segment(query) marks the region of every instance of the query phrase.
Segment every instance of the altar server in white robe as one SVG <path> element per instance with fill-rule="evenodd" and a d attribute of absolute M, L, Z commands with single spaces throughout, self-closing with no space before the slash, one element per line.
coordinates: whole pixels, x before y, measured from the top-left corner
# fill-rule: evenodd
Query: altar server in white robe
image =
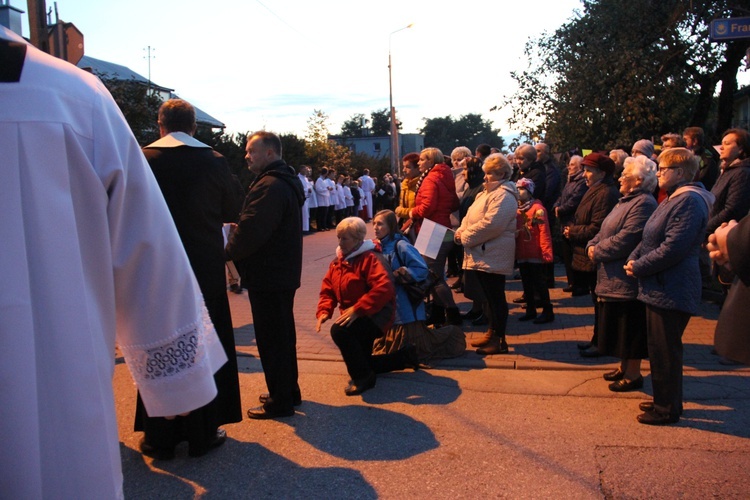
<path fill-rule="evenodd" d="M 7 498 L 122 498 L 122 474 L 112 382 L 116 342 L 120 347 L 150 416 L 169 416 L 184 413 L 209 403 L 217 393 L 212 375 L 227 360 L 204 308 L 201 295 L 168 209 L 140 149 L 113 99 L 96 77 L 37 50 L 0 25 L 0 232 L 0 335 L 2 403 L 0 407 L 0 496 Z"/>

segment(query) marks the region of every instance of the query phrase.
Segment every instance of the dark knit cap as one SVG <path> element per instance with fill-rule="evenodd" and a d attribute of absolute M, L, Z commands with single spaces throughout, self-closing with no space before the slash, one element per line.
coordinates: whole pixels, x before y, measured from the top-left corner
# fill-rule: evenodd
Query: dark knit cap
<path fill-rule="evenodd" d="M 599 169 L 610 175 L 614 173 L 616 167 L 614 162 L 608 156 L 597 152 L 595 152 L 585 156 L 581 165 Z"/>

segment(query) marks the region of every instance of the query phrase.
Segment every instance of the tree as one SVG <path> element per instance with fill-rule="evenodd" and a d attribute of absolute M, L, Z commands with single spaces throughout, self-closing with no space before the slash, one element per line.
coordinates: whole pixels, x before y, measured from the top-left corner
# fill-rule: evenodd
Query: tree
<path fill-rule="evenodd" d="M 319 168 L 325 166 L 339 170 L 345 170 L 349 168 L 351 163 L 351 151 L 346 147 L 340 146 L 334 142 L 329 140 L 329 135 L 327 123 L 328 117 L 322 110 L 314 110 L 312 115 L 308 120 L 308 129 L 305 140 L 306 145 L 305 150 L 309 166 L 315 168 Z"/>
<path fill-rule="evenodd" d="M 720 0 L 713 2 L 686 2 L 679 0 L 583 0 L 583 11 L 552 33 L 527 42 L 525 53 L 530 64 L 526 70 L 510 73 L 518 85 L 518 91 L 500 105 L 511 107 L 512 116 L 508 123 L 512 128 L 521 129 L 526 137 L 541 137 L 558 149 L 569 149 L 576 146 L 592 149 L 604 149 L 669 132 L 681 132 L 687 125 L 703 126 L 711 137 L 717 132 L 707 129 L 708 116 L 717 83 L 722 80 L 722 96 L 736 88 L 736 76 L 741 58 L 734 44 L 708 43 L 708 28 L 712 18 L 732 16 L 736 0 Z M 731 119 L 731 110 L 719 109 L 719 124 Z"/>
<path fill-rule="evenodd" d="M 157 125 L 158 110 L 162 102 L 157 94 L 149 91 L 148 87 L 133 80 L 123 80 L 104 76 L 100 78 L 119 107 L 138 142 L 140 146 L 145 146 L 159 139 L 159 131 Z"/>
<path fill-rule="evenodd" d="M 425 137 L 425 145 L 438 148 L 444 153 L 449 155 L 456 146 L 465 146 L 474 151 L 479 144 L 485 143 L 502 150 L 505 145 L 503 138 L 499 134 L 499 130 L 493 129 L 491 121 L 483 119 L 480 114 L 466 114 L 456 120 L 451 116 L 432 118 L 424 118 L 425 124 L 420 131 Z"/>
<path fill-rule="evenodd" d="M 361 137 L 364 135 L 363 133 L 366 128 L 365 115 L 361 113 L 353 114 L 348 120 L 346 120 L 342 126 L 341 132 L 341 136 L 346 138 L 349 137 Z"/>
<path fill-rule="evenodd" d="M 371 134 L 376 137 L 387 136 L 391 136 L 391 125 L 390 114 L 386 108 L 376 110 L 371 112 Z M 398 129 L 400 129 L 400 125 L 397 120 Z"/>

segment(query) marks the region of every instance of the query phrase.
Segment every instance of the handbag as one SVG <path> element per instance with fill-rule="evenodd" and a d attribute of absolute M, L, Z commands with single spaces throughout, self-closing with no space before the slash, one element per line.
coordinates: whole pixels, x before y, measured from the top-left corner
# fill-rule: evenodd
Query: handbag
<path fill-rule="evenodd" d="M 433 270 L 428 269 L 428 275 L 426 279 L 418 282 L 414 280 L 405 268 L 401 267 L 393 272 L 395 282 L 402 287 L 407 294 L 411 303 L 414 305 L 423 301 L 430 293 L 440 278 Z"/>
<path fill-rule="evenodd" d="M 397 243 L 395 246 L 395 256 L 399 263 L 399 267 L 392 272 L 395 283 L 401 286 L 407 294 L 412 305 L 416 305 L 423 301 L 432 291 L 434 287 L 441 278 L 432 270 L 428 268 L 428 274 L 425 280 L 419 281 L 415 281 L 414 279 L 405 267 L 403 267 L 403 262 L 400 256 Z"/>

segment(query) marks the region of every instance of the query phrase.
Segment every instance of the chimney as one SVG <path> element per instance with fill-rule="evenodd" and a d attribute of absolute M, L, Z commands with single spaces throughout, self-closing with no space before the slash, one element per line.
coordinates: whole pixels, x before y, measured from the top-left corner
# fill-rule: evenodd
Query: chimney
<path fill-rule="evenodd" d="M 0 0 L 0 25 L 2 25 L 14 32 L 20 36 L 23 36 L 22 29 L 22 15 L 24 11 L 10 5 L 10 0 Z"/>

